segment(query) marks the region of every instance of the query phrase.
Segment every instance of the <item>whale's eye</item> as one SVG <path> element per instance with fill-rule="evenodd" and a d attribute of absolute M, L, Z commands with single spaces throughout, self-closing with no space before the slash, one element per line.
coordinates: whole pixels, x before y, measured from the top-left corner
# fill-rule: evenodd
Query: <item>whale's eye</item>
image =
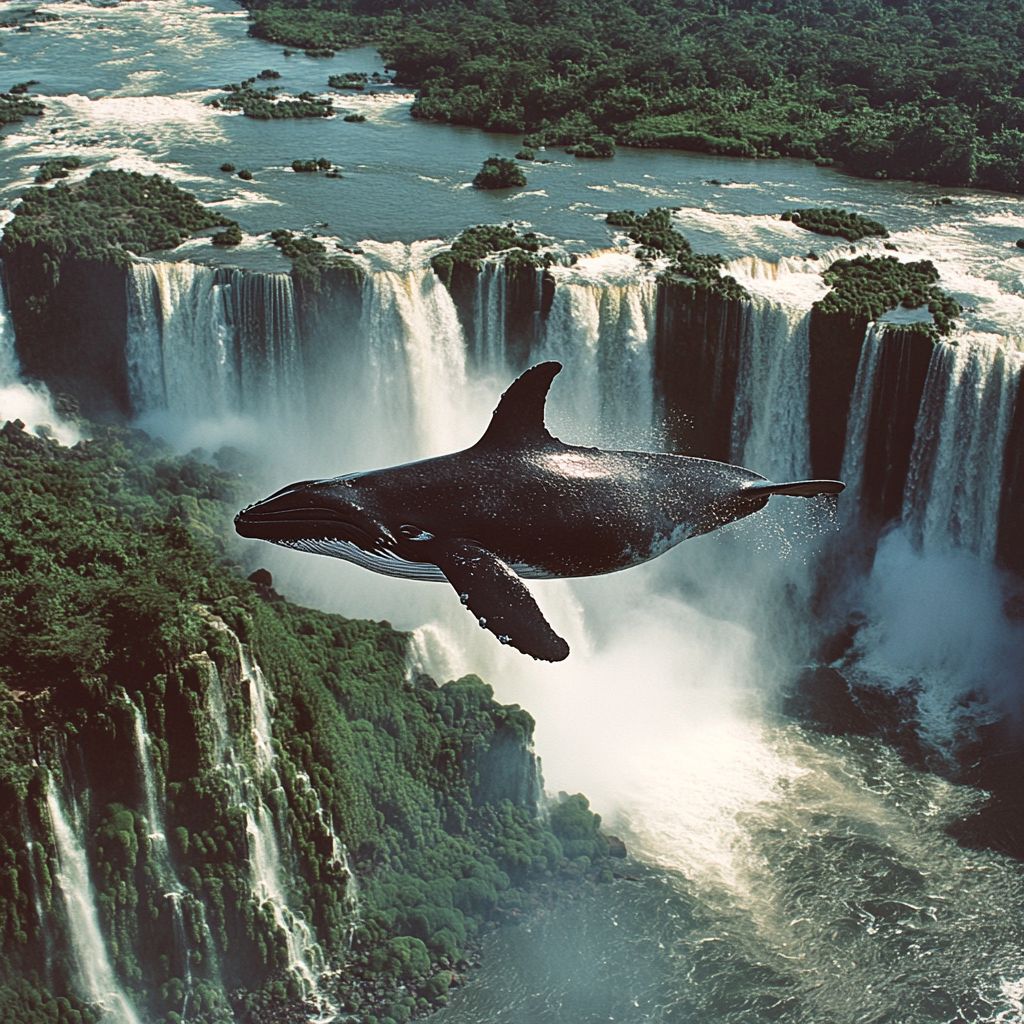
<path fill-rule="evenodd" d="M 433 539 L 433 535 L 416 526 L 408 524 L 404 524 L 398 527 L 399 534 L 406 539 L 416 541 L 423 541 Z"/>

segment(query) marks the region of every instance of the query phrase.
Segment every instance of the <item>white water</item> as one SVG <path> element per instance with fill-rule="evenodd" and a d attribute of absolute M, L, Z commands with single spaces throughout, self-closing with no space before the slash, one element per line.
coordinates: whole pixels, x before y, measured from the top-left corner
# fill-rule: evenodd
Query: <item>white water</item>
<path fill-rule="evenodd" d="M 963 336 L 938 344 L 933 352 L 915 431 L 915 440 L 904 501 L 903 517 L 925 550 L 965 549 L 990 562 L 996 550 L 1003 468 L 1010 425 L 1024 358 L 1021 353 L 1007 348 L 990 337 Z"/>
<path fill-rule="evenodd" d="M 82 999 L 103 1008 L 103 1024 L 140 1024 L 140 1020 L 115 975 L 108 950 L 100 927 L 94 892 L 90 878 L 86 852 L 81 838 L 78 816 L 73 805 L 70 821 L 51 779 L 48 775 L 46 801 L 55 839 L 58 867 L 56 880 L 61 892 L 66 912 L 78 986 Z"/>
<path fill-rule="evenodd" d="M 863 341 L 847 422 L 847 429 L 841 473 L 841 478 L 847 485 L 844 495 L 843 505 L 852 510 L 846 517 L 851 522 L 856 516 L 860 501 L 863 470 L 870 427 L 877 371 L 880 364 L 883 342 L 882 334 L 874 325 L 870 325 Z"/>
<path fill-rule="evenodd" d="M 809 311 L 795 306 L 776 304 L 755 296 L 744 312 L 732 436 L 733 456 L 736 462 L 752 468 L 770 479 L 787 480 L 805 478 L 810 462 L 809 390 Z"/>
<path fill-rule="evenodd" d="M 21 369 L 15 347 L 15 335 L 2 282 L 2 267 L 0 267 L 0 422 L 19 419 L 30 431 L 54 438 L 65 446 L 75 445 L 82 437 L 77 427 L 60 417 L 53 407 L 52 399 L 46 387 L 38 382 L 26 383 L 21 376 Z"/>
<path fill-rule="evenodd" d="M 228 722 L 227 705 L 220 675 L 215 664 L 208 659 L 200 660 L 206 673 L 208 706 L 214 725 L 217 765 L 231 788 L 233 802 L 245 809 L 248 856 L 253 899 L 269 915 L 285 944 L 289 971 L 299 982 L 305 997 L 317 1007 L 316 1019 L 324 1024 L 335 1017 L 334 1009 L 319 988 L 319 976 L 323 970 L 323 955 L 312 931 L 302 915 L 291 906 L 285 881 L 293 867 L 284 865 L 279 838 L 281 825 L 268 805 L 267 800 L 281 791 L 281 783 L 275 768 L 268 692 L 262 672 L 233 632 L 220 620 L 211 617 L 213 627 L 228 634 L 236 646 L 243 685 L 247 688 L 249 712 L 248 730 L 254 755 L 255 776 L 250 772 L 244 759 L 238 756 Z"/>
<path fill-rule="evenodd" d="M 182 971 L 185 994 L 181 1012 L 184 1017 L 193 991 L 192 952 L 185 923 L 183 905 L 187 900 L 192 912 L 201 914 L 205 925 L 205 914 L 201 901 L 194 900 L 182 884 L 173 866 L 166 837 L 163 803 L 158 796 L 154 764 L 152 740 L 147 729 L 144 711 L 125 695 L 125 699 L 133 718 L 135 741 L 143 785 L 149 841 L 159 884 L 166 890 L 163 895 L 170 905 L 174 924 L 175 939 Z"/>

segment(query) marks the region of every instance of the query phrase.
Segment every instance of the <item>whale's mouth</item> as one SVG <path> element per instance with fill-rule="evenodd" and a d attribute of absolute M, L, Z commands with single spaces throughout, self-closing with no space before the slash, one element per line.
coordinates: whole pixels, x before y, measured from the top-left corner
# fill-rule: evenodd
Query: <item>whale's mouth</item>
<path fill-rule="evenodd" d="M 280 543 L 314 539 L 345 541 L 369 551 L 379 550 L 387 545 L 389 539 L 381 527 L 368 516 L 354 508 L 333 508 L 312 502 L 306 497 L 285 491 L 277 493 L 240 511 L 234 518 L 235 530 L 240 536 Z"/>

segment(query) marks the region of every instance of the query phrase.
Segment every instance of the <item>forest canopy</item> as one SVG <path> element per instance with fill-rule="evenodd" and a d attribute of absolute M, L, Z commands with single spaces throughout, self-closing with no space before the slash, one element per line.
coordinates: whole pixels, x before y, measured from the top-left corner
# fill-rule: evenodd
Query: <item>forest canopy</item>
<path fill-rule="evenodd" d="M 544 0 L 248 0 L 255 35 L 296 47 L 342 47 L 373 40 L 401 82 L 420 90 L 412 113 L 423 118 L 528 135 L 528 144 L 575 146 L 605 139 L 633 146 L 686 149 L 726 155 L 774 157 L 785 155 L 840 163 L 855 174 L 1017 190 L 1024 186 L 1024 1 L 997 0 L 981 5 L 962 0 L 857 0 L 844 4 L 826 0 Z"/>

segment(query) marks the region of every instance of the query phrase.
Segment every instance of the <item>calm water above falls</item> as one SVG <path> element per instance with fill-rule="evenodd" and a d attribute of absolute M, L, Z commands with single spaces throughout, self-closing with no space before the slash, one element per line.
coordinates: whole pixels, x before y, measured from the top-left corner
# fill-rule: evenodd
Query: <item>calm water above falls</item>
<path fill-rule="evenodd" d="M 491 936 L 483 969 L 440 1018 L 458 1024 L 639 1021 L 836 1024 L 1020 1021 L 1024 1015 L 1024 878 L 1018 864 L 958 847 L 941 830 L 976 806 L 981 795 L 908 768 L 879 744 L 818 737 L 777 718 L 777 695 L 802 647 L 809 563 L 832 527 L 820 510 L 786 507 L 733 532 L 701 539 L 649 567 L 604 580 L 536 588 L 543 607 L 568 632 L 575 652 L 567 664 L 548 671 L 465 632 L 464 613 L 443 589 L 383 580 L 335 563 L 264 551 L 282 590 L 343 611 L 418 625 L 421 656 L 439 675 L 478 671 L 534 713 L 549 786 L 584 791 L 651 867 L 551 911 L 530 925 Z M 915 486 L 934 493 L 986 437 L 970 373 L 993 362 L 994 334 L 1015 344 L 1024 332 L 1024 256 L 1012 243 L 1024 234 L 1024 209 L 1019 198 L 956 190 L 952 206 L 931 205 L 943 192 L 929 186 L 861 181 L 795 161 L 761 162 L 622 150 L 613 161 L 577 161 L 553 150 L 550 164 L 528 165 L 529 189 L 511 194 L 479 193 L 467 186 L 485 155 L 515 153 L 520 139 L 412 121 L 409 95 L 336 96 L 338 110 L 364 112 L 369 121 L 256 122 L 207 107 L 218 86 L 274 67 L 286 91 L 324 90 L 328 74 L 381 67 L 370 49 L 315 61 L 247 37 L 245 16 L 228 2 L 142 1 L 123 5 L 46 4 L 59 21 L 2 39 L 10 80 L 39 79 L 48 114 L 7 130 L 0 151 L 0 201 L 10 207 L 43 158 L 78 153 L 89 164 L 164 173 L 237 219 L 251 235 L 278 227 L 313 227 L 364 246 L 373 273 L 363 290 L 360 318 L 333 331 L 338 356 L 329 396 L 290 369 L 299 342 L 287 278 L 234 281 L 231 300 L 278 311 L 275 344 L 289 357 L 248 383 L 230 376 L 216 347 L 227 335 L 223 280 L 208 270 L 154 263 L 135 272 L 129 345 L 136 398 L 174 427 L 211 410 L 225 420 L 273 408 L 272 422 L 245 425 L 255 446 L 303 439 L 300 458 L 333 471 L 409 457 L 472 440 L 507 380 L 506 354 L 488 334 L 481 365 L 470 365 L 449 295 L 422 268 L 438 239 L 475 223 L 515 219 L 581 251 L 610 245 L 604 210 L 678 205 L 681 226 L 700 249 L 723 252 L 759 298 L 750 308 L 733 441 L 739 455 L 774 473 L 806 465 L 802 311 L 822 292 L 816 264 L 801 258 L 810 248 L 827 255 L 843 247 L 776 220 L 779 211 L 797 205 L 842 205 L 886 222 L 902 255 L 936 260 L 946 285 L 970 306 L 971 343 L 949 353 L 950 373 L 931 384 L 946 406 L 974 410 L 967 448 L 941 422 L 935 447 L 915 458 Z M 650 358 L 654 291 L 628 258 L 600 257 L 563 270 L 539 352 L 568 363 L 552 397 L 552 422 L 566 438 L 656 443 Z M 899 641 L 939 622 L 953 651 L 982 631 L 963 621 L 993 593 L 987 566 L 920 556 L 894 534 L 870 594 L 880 611 L 863 663 L 904 680 L 917 655 Z M 961 680 L 930 638 L 927 684 L 937 736 Z M 330 413 L 331 438 L 316 442 L 285 417 L 301 400 Z M 988 492 L 978 482 L 967 495 L 950 483 L 948 506 L 977 527 Z M 341 181 L 292 173 L 290 160 L 323 155 L 342 165 Z M 270 835 L 252 873 L 273 896 L 282 870 Z M 941 515 L 908 520 L 927 541 L 943 533 L 945 506 L 920 500 Z M 274 269 L 288 269 L 262 242 L 248 240 L 242 256 Z M 250 184 L 218 172 L 225 159 L 256 173 Z M 289 922 L 297 963 L 308 960 L 301 926 Z M 503 302 L 498 277 L 480 286 L 495 309 Z M 159 300 L 170 304 L 158 332 L 149 313 Z M 196 261 L 215 255 L 205 241 L 186 248 Z M 378 395 L 371 420 L 364 414 L 366 392 Z M 987 551 L 983 534 L 967 546 Z"/>

